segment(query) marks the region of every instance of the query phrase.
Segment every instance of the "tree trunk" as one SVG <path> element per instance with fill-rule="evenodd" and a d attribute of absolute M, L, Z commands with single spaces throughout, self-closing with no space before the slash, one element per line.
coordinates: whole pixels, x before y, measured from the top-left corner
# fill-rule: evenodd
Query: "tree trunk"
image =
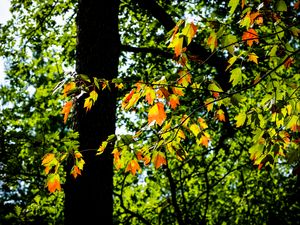
<path fill-rule="evenodd" d="M 80 148 L 86 163 L 82 175 L 74 179 L 68 173 L 65 189 L 65 224 L 75 225 L 78 224 L 112 224 L 113 202 L 112 196 L 113 184 L 113 161 L 111 153 L 112 149 L 106 149 L 104 154 L 96 157 L 96 151 L 103 140 L 106 140 L 107 136 L 115 132 L 116 94 L 112 87 L 112 91 L 105 90 L 99 93 L 98 99 L 92 109 L 87 113 L 83 107 L 85 95 L 80 99 L 76 107 L 77 118 L 77 129 L 79 133 Z M 91 77 L 103 78 L 110 80 L 117 77 L 120 44 L 118 30 L 118 20 L 119 0 L 111 0 L 103 2 L 98 0 L 79 0 L 78 6 L 77 25 L 76 73 L 81 74 L 85 74 Z"/>

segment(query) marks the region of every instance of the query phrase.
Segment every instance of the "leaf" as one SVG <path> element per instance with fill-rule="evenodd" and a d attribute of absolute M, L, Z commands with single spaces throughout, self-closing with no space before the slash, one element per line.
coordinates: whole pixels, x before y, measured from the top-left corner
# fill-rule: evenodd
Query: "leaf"
<path fill-rule="evenodd" d="M 192 23 L 187 23 L 183 29 L 182 32 L 182 34 L 186 36 L 187 38 L 187 45 L 189 45 L 195 35 L 197 31 L 197 27 L 191 22 Z"/>
<path fill-rule="evenodd" d="M 237 56 L 232 56 L 228 61 L 229 65 L 227 67 L 225 71 L 226 71 L 234 64 L 237 59 Z"/>
<path fill-rule="evenodd" d="M 67 120 L 71 109 L 72 107 L 72 103 L 73 105 L 72 101 L 67 101 L 62 110 L 62 114 L 64 114 L 64 122 L 65 124 Z"/>
<path fill-rule="evenodd" d="M 154 121 L 159 125 L 161 126 L 167 117 L 165 112 L 163 103 L 159 102 L 158 103 L 154 105 L 154 106 L 150 108 L 148 115 L 148 124 L 150 124 Z"/>
<path fill-rule="evenodd" d="M 148 103 L 148 104 L 153 105 L 153 103 L 156 97 L 156 93 L 154 89 L 150 87 L 146 87 L 145 92 L 145 98 Z"/>
<path fill-rule="evenodd" d="M 277 3 L 276 7 L 277 11 L 286 12 L 287 10 L 287 6 L 284 0 L 279 0 Z"/>
<path fill-rule="evenodd" d="M 108 142 L 107 141 L 103 141 L 101 144 L 101 145 L 98 149 L 96 155 L 99 155 L 103 153 L 107 146 Z"/>
<path fill-rule="evenodd" d="M 231 7 L 229 13 L 231 16 L 233 14 L 237 7 L 239 3 L 239 0 L 230 0 L 228 4 L 229 7 Z"/>
<path fill-rule="evenodd" d="M 252 28 L 250 28 L 250 29 L 244 32 L 242 38 L 243 41 L 247 41 L 248 46 L 250 46 L 251 47 L 254 41 L 257 43 L 259 43 L 258 35 L 256 31 Z"/>
<path fill-rule="evenodd" d="M 182 96 L 184 96 L 183 88 L 173 87 L 172 88 L 172 92 L 177 95 Z"/>
<path fill-rule="evenodd" d="M 207 128 L 208 128 L 208 126 L 204 119 L 200 117 L 199 116 L 198 121 L 200 125 L 200 128 L 203 130 Z"/>
<path fill-rule="evenodd" d="M 200 137 L 199 143 L 206 147 L 208 147 L 209 142 L 210 138 L 209 134 L 205 132 L 204 132 L 202 136 L 201 134 L 201 139 Z"/>
<path fill-rule="evenodd" d="M 128 171 L 133 175 L 135 175 L 137 171 L 140 171 L 141 169 L 138 163 L 135 159 L 134 159 L 130 161 L 127 166 L 125 170 L 125 172 L 129 172 Z"/>
<path fill-rule="evenodd" d="M 170 96 L 169 100 L 169 104 L 173 110 L 174 109 L 179 105 L 180 105 L 179 98 L 179 97 L 173 94 L 171 95 Z"/>
<path fill-rule="evenodd" d="M 67 97 L 67 94 L 72 90 L 76 88 L 76 86 L 75 82 L 71 82 L 67 84 L 64 86 L 63 92 L 63 96 L 66 97 Z"/>
<path fill-rule="evenodd" d="M 196 124 L 191 124 L 190 129 L 195 136 L 197 138 L 200 132 L 201 132 L 200 127 Z"/>
<path fill-rule="evenodd" d="M 209 37 L 207 41 L 207 44 L 211 50 L 213 52 L 215 48 L 216 48 L 218 43 L 217 42 L 217 36 L 215 32 L 211 32 Z"/>
<path fill-rule="evenodd" d="M 47 185 L 48 189 L 50 193 L 52 193 L 56 191 L 56 190 L 61 191 L 60 178 L 58 174 L 51 174 L 48 176 Z"/>
<path fill-rule="evenodd" d="M 77 167 L 79 166 L 74 165 L 76 166 L 73 166 L 72 170 L 71 168 L 71 173 L 75 179 L 76 178 L 77 178 L 78 175 L 81 175 L 81 170 Z"/>
<path fill-rule="evenodd" d="M 240 127 L 243 126 L 247 117 L 246 113 L 245 112 L 241 112 L 236 116 L 235 117 L 236 123 L 236 127 Z"/>
<path fill-rule="evenodd" d="M 224 121 L 225 123 L 226 120 L 224 112 L 222 109 L 220 109 L 216 111 L 216 118 L 220 121 Z"/>
<path fill-rule="evenodd" d="M 180 72 L 179 70 L 179 75 L 180 77 L 178 81 L 178 84 L 183 85 L 181 86 L 186 87 L 190 84 L 188 83 L 191 83 L 191 74 L 187 71 L 183 71 L 182 69 Z"/>
<path fill-rule="evenodd" d="M 130 91 L 130 93 L 126 94 L 124 98 L 123 99 L 122 104 L 122 108 L 125 108 L 129 101 L 132 97 L 135 92 L 134 88 L 133 90 Z"/>
<path fill-rule="evenodd" d="M 165 156 L 162 152 L 156 152 L 156 154 L 154 153 L 153 159 L 153 163 L 155 167 L 155 169 L 157 169 L 163 165 L 166 165 L 166 161 Z"/>
<path fill-rule="evenodd" d="M 208 112 L 209 112 L 213 109 L 213 105 L 214 99 L 213 98 L 209 98 L 204 101 L 206 102 L 204 102 Z"/>
<path fill-rule="evenodd" d="M 183 34 L 177 33 L 173 39 L 172 39 L 170 44 L 169 44 L 168 48 L 174 48 L 175 56 L 177 57 L 181 54 L 182 50 L 183 42 L 183 37 L 185 36 L 181 35 Z"/>
<path fill-rule="evenodd" d="M 231 34 L 227 35 L 226 35 L 224 39 L 224 44 L 223 42 L 224 48 L 225 46 L 227 50 L 232 56 L 234 53 L 234 44 L 238 42 L 236 41 L 238 41 L 236 36 Z"/>
<path fill-rule="evenodd" d="M 256 59 L 260 58 L 254 53 L 249 53 L 248 58 L 248 60 L 253 62 L 257 64 L 258 64 L 258 60 Z"/>
<path fill-rule="evenodd" d="M 215 82 L 213 82 L 208 85 L 208 90 L 215 92 L 223 92 L 223 91 L 219 85 Z"/>
<path fill-rule="evenodd" d="M 94 90 L 90 92 L 90 98 L 94 101 L 92 102 L 96 102 L 96 101 L 98 97 L 98 95 L 96 91 Z"/>
<path fill-rule="evenodd" d="M 232 82 L 232 85 L 235 86 L 239 83 L 243 82 L 242 81 L 242 73 L 241 68 L 236 68 L 231 71 L 230 82 Z"/>
<path fill-rule="evenodd" d="M 54 158 L 55 160 L 55 154 L 51 153 L 47 153 L 43 158 L 42 163 L 43 166 L 50 164 L 53 160 Z"/>
<path fill-rule="evenodd" d="M 85 97 L 84 108 L 86 108 L 86 112 L 87 111 L 91 110 L 92 106 L 93 103 L 91 98 L 89 97 L 87 97 L 86 99 Z"/>

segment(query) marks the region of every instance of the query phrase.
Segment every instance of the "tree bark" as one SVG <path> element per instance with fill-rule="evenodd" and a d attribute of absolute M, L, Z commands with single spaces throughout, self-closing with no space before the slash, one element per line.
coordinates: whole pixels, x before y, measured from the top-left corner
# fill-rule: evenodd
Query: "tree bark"
<path fill-rule="evenodd" d="M 113 200 L 112 196 L 113 186 L 113 161 L 111 151 L 112 146 L 108 147 L 102 155 L 96 157 L 96 151 L 99 147 L 102 141 L 106 140 L 107 136 L 115 132 L 116 92 L 112 87 L 111 91 L 105 90 L 99 93 L 98 99 L 90 111 L 87 113 L 83 107 L 84 98 L 88 96 L 82 96 L 79 100 L 76 106 L 77 122 L 76 126 L 79 133 L 80 149 L 86 163 L 82 175 L 75 179 L 68 174 L 65 189 L 65 224 L 104 224 L 106 225 L 113 224 Z M 105 5 L 102 1 L 94 0 L 79 0 L 78 4 L 77 25 L 76 70 L 77 74 L 85 74 L 91 77 L 103 78 L 109 80 L 117 77 L 120 46 L 118 27 L 118 19 L 119 1 L 115 0 L 105 1 Z"/>

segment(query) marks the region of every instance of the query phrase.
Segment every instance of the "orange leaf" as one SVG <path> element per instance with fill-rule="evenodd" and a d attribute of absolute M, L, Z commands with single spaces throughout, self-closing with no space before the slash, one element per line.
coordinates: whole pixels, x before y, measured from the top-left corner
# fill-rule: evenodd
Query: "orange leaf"
<path fill-rule="evenodd" d="M 135 91 L 133 90 L 135 89 L 131 90 L 129 94 L 126 94 L 124 98 L 123 99 L 122 104 L 122 108 L 126 108 L 125 107 L 128 103 L 129 101 L 132 97 Z"/>
<path fill-rule="evenodd" d="M 55 154 L 51 153 L 47 153 L 43 158 L 42 162 L 42 166 L 43 165 L 51 164 L 49 163 L 55 158 Z"/>
<path fill-rule="evenodd" d="M 75 89 L 76 85 L 75 82 L 71 82 L 67 84 L 64 86 L 63 92 L 63 96 L 66 97 L 67 97 L 68 92 L 69 92 L 74 89 Z"/>
<path fill-rule="evenodd" d="M 294 59 L 291 57 L 290 57 L 285 61 L 284 65 L 287 70 L 294 62 Z"/>
<path fill-rule="evenodd" d="M 175 94 L 180 96 L 184 96 L 184 92 L 183 92 L 182 88 L 172 87 L 172 92 Z"/>
<path fill-rule="evenodd" d="M 300 5 L 300 0 L 298 0 L 294 5 L 294 9 L 298 10 Z"/>
<path fill-rule="evenodd" d="M 67 101 L 62 110 L 62 114 L 64 114 L 64 123 L 66 123 L 68 116 L 72 107 L 72 101 Z"/>
<path fill-rule="evenodd" d="M 169 48 L 174 48 L 175 56 L 177 57 L 181 54 L 182 50 L 183 40 L 183 36 L 181 34 L 177 33 L 171 41 L 171 42 L 168 47 Z"/>
<path fill-rule="evenodd" d="M 216 111 L 216 118 L 220 121 L 224 121 L 225 122 L 226 121 L 225 117 L 224 112 L 222 109 L 218 109 L 220 110 Z"/>
<path fill-rule="evenodd" d="M 189 72 L 187 71 L 179 71 L 179 75 L 180 77 L 178 81 L 178 84 L 183 85 L 181 86 L 186 87 L 190 84 L 188 83 L 191 83 L 191 76 Z"/>
<path fill-rule="evenodd" d="M 214 50 L 217 46 L 217 36 L 215 32 L 211 32 L 213 33 L 210 33 L 210 35 L 207 41 L 207 44 L 210 48 L 213 53 Z"/>
<path fill-rule="evenodd" d="M 152 123 L 154 121 L 159 125 L 161 126 L 167 117 L 165 112 L 163 103 L 159 102 L 158 103 L 154 105 L 154 106 L 150 108 L 148 115 L 148 124 Z"/>
<path fill-rule="evenodd" d="M 78 166 L 74 165 L 76 166 L 72 166 L 74 167 L 72 168 L 71 173 L 75 179 L 78 175 L 81 175 L 81 171 Z"/>
<path fill-rule="evenodd" d="M 252 28 L 250 28 L 250 29 L 243 33 L 242 39 L 243 41 L 247 41 L 247 44 L 251 47 L 254 41 L 257 43 L 259 43 L 258 35 L 256 31 Z"/>
<path fill-rule="evenodd" d="M 146 95 L 145 97 L 147 101 L 150 105 L 153 105 L 154 100 L 156 96 L 156 94 L 154 90 L 150 87 L 146 87 L 145 93 Z"/>
<path fill-rule="evenodd" d="M 56 191 L 56 190 L 60 191 L 61 190 L 60 179 L 58 174 L 51 174 L 48 178 L 47 184 L 49 192 L 52 193 Z"/>
<path fill-rule="evenodd" d="M 165 97 L 167 100 L 170 94 L 166 88 L 162 87 L 161 86 L 157 92 L 159 98 L 161 98 Z"/>
<path fill-rule="evenodd" d="M 204 145 L 204 146 L 208 147 L 209 140 L 210 140 L 207 134 L 203 135 L 202 135 L 200 139 L 200 144 Z"/>
<path fill-rule="evenodd" d="M 172 109 L 174 109 L 179 105 L 180 105 L 179 99 L 178 96 L 177 96 L 173 94 L 172 94 L 169 99 L 169 105 L 170 105 Z"/>
<path fill-rule="evenodd" d="M 137 161 L 135 160 L 131 160 L 128 164 L 125 171 L 126 172 L 130 171 L 132 175 L 135 175 L 137 171 L 140 171 L 141 169 Z"/>
<path fill-rule="evenodd" d="M 163 165 L 166 165 L 166 160 L 164 154 L 160 152 L 156 152 L 158 153 L 154 155 L 153 162 L 156 169 L 157 169 Z"/>
<path fill-rule="evenodd" d="M 114 149 L 112 152 L 113 156 L 114 154 L 114 159 L 116 162 L 120 160 L 120 151 L 119 153 L 118 149 Z"/>

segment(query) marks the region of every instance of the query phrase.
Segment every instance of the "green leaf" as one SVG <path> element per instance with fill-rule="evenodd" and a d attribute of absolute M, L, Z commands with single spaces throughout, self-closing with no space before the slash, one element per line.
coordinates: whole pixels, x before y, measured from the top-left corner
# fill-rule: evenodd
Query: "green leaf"
<path fill-rule="evenodd" d="M 229 12 L 231 16 L 233 14 L 237 7 L 239 3 L 239 0 L 230 0 L 229 4 L 228 5 L 230 8 L 231 6 L 230 12 Z"/>
<path fill-rule="evenodd" d="M 216 83 L 214 82 L 208 85 L 208 90 L 215 92 L 223 92 L 223 91 L 219 85 Z"/>
<path fill-rule="evenodd" d="M 240 127 L 243 126 L 246 120 L 247 116 L 245 112 L 241 112 L 236 116 L 235 117 L 236 123 L 236 127 Z"/>
<path fill-rule="evenodd" d="M 226 35 L 224 39 L 223 45 L 224 45 L 229 53 L 233 55 L 234 53 L 234 43 L 236 43 L 238 41 L 236 36 L 231 34 L 227 35 Z"/>
<path fill-rule="evenodd" d="M 232 85 L 235 86 L 239 83 L 243 82 L 242 81 L 242 73 L 241 68 L 236 68 L 231 71 L 230 82 L 232 82 Z"/>
<path fill-rule="evenodd" d="M 287 11 L 287 6 L 284 0 L 279 0 L 277 3 L 276 8 L 277 10 L 283 12 Z"/>

